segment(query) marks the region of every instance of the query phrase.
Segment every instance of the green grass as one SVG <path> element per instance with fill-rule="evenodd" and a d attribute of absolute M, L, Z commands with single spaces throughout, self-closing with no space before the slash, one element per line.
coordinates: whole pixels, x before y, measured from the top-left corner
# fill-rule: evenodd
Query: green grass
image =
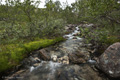
<path fill-rule="evenodd" d="M 12 44 L 0 45 L 0 72 L 4 71 L 14 66 L 18 65 L 21 60 L 26 56 L 28 56 L 26 55 L 32 51 L 37 50 L 37 49 L 46 47 L 54 44 L 60 41 L 65 40 L 61 37 L 57 37 L 59 38 L 51 39 L 39 39 L 39 40 L 26 43 Z"/>

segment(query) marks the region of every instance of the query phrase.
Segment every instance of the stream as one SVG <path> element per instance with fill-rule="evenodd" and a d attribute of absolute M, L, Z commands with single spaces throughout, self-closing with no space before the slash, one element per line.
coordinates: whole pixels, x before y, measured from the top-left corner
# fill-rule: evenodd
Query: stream
<path fill-rule="evenodd" d="M 86 47 L 87 46 L 89 47 L 90 44 L 85 44 L 83 39 L 77 36 L 77 35 L 80 31 L 78 25 L 73 32 L 69 34 L 64 35 L 63 37 L 67 39 L 66 41 L 60 43 L 53 46 L 48 47 L 44 49 L 42 49 L 46 55 L 47 54 L 49 58 L 50 56 L 50 60 L 43 60 L 38 57 L 38 53 L 32 54 L 29 58 L 23 61 L 24 65 L 24 67 L 18 71 L 6 78 L 5 80 L 108 80 L 108 79 L 99 73 L 98 70 L 94 69 L 94 64 L 97 62 L 93 60 L 91 60 L 89 51 L 88 50 Z"/>

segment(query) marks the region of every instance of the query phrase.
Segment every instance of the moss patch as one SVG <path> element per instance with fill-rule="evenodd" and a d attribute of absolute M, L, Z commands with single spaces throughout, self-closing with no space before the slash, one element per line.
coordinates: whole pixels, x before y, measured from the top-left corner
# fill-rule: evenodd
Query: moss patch
<path fill-rule="evenodd" d="M 39 40 L 26 43 L 12 44 L 4 45 L 0 45 L 0 72 L 8 69 L 19 64 L 19 62 L 28 54 L 26 53 L 30 53 L 30 52 L 37 49 L 46 47 L 56 43 L 65 39 L 61 37 L 58 38 L 52 39 L 39 39 Z"/>

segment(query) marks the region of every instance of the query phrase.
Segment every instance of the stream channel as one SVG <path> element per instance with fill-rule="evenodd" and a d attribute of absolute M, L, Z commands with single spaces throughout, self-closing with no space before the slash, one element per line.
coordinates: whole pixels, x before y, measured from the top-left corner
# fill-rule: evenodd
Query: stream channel
<path fill-rule="evenodd" d="M 45 57 L 43 61 L 39 56 L 37 52 L 32 52 L 30 57 L 26 59 L 22 62 L 24 65 L 24 67 L 18 71 L 13 73 L 14 74 L 9 75 L 5 80 L 108 80 L 107 78 L 100 74 L 98 70 L 94 69 L 93 70 L 95 61 L 90 59 L 90 54 L 86 46 L 88 46 L 91 44 L 85 44 L 83 39 L 77 36 L 77 35 L 80 31 L 79 32 L 79 27 L 75 27 L 74 31 L 72 33 L 64 35 L 63 38 L 64 36 L 67 40 L 63 42 L 61 42 L 53 46 L 48 47 L 44 49 L 42 49 L 38 52 L 42 52 Z"/>

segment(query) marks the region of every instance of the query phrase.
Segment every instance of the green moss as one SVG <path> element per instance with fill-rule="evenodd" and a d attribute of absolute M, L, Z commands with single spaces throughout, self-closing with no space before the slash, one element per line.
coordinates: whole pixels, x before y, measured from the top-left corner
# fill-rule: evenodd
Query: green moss
<path fill-rule="evenodd" d="M 3 71 L 11 67 L 11 65 L 9 65 L 8 58 L 7 56 L 0 55 L 0 71 Z"/>
<path fill-rule="evenodd" d="M 37 49 L 46 47 L 54 44 L 60 41 L 64 40 L 64 38 L 60 37 L 59 38 L 51 39 L 40 39 L 36 41 L 34 41 L 27 43 L 15 44 L 1 45 L 0 47 L 2 51 L 0 53 L 0 72 L 12 67 L 13 66 L 14 66 L 18 65 L 21 60 L 28 54 L 26 53 L 30 53 L 32 51 Z"/>

